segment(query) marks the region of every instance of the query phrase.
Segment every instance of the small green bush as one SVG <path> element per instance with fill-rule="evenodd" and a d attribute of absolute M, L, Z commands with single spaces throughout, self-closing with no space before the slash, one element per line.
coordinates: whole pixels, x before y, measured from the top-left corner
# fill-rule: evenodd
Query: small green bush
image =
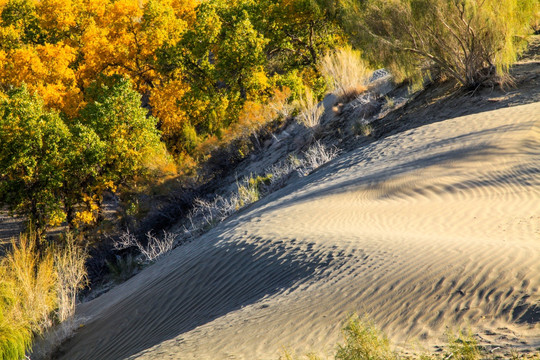
<path fill-rule="evenodd" d="M 345 343 L 337 346 L 335 357 L 336 360 L 393 360 L 417 358 L 421 360 L 453 359 L 456 360 L 478 360 L 486 358 L 486 355 L 471 332 L 460 331 L 456 334 L 449 332 L 446 334 L 448 342 L 445 353 L 435 354 L 424 353 L 416 356 L 402 355 L 392 350 L 391 345 L 389 340 L 383 332 L 377 328 L 373 321 L 365 317 L 360 319 L 355 313 L 349 317 L 343 330 L 345 339 Z M 281 353 L 280 360 L 291 360 L 302 359 L 286 349 L 283 349 Z M 318 360 L 321 359 L 311 352 L 302 357 L 311 360 Z M 536 359 L 538 355 L 532 355 L 531 359 Z M 518 358 L 517 355 L 512 355 L 512 358 Z"/>
<path fill-rule="evenodd" d="M 254 177 L 252 176 L 242 181 L 237 183 L 238 193 L 238 199 L 237 210 L 243 207 L 255 202 L 259 200 L 267 187 L 271 184 L 272 174 L 267 174 L 263 176 L 259 175 Z"/>
<path fill-rule="evenodd" d="M 451 358 L 457 360 L 478 360 L 482 358 L 481 350 L 479 346 L 477 341 L 471 332 L 463 333 L 463 331 L 459 331 L 456 335 L 449 333 L 447 334 L 448 340 L 448 352 L 447 358 Z"/>
<path fill-rule="evenodd" d="M 338 347 L 335 359 L 340 360 L 386 360 L 397 359 L 397 355 L 390 349 L 390 343 L 387 337 L 376 327 L 374 323 L 366 318 L 361 319 L 354 313 L 348 320 L 343 330 L 345 337 L 345 344 Z"/>

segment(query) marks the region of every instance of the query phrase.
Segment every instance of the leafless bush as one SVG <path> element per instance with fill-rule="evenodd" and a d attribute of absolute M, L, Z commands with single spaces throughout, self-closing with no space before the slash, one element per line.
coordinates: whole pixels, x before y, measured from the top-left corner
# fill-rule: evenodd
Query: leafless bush
<path fill-rule="evenodd" d="M 298 171 L 301 161 L 296 158 L 294 159 L 290 158 L 285 161 L 280 162 L 274 165 L 270 168 L 269 174 L 272 174 L 269 187 L 268 192 L 272 192 L 285 186 L 288 180 L 294 172 Z"/>
<path fill-rule="evenodd" d="M 76 244 L 76 239 L 70 234 L 66 234 L 64 248 L 54 254 L 54 261 L 57 274 L 57 293 L 58 301 L 57 318 L 62 323 L 73 317 L 77 298 L 77 292 L 87 284 L 87 273 L 85 263 L 88 257 L 88 253 L 86 249 Z"/>
<path fill-rule="evenodd" d="M 177 234 L 163 231 L 163 235 L 160 239 L 150 231 L 146 234 L 147 241 L 147 245 L 145 246 L 131 233 L 127 229 L 114 244 L 115 249 L 120 250 L 132 247 L 136 247 L 144 257 L 146 261 L 151 262 L 173 249 L 174 243 L 177 237 Z"/>
<path fill-rule="evenodd" d="M 308 174 L 315 169 L 330 161 L 338 156 L 340 151 L 335 147 L 326 148 L 325 146 L 318 141 L 308 149 L 304 154 L 305 160 L 302 167 L 302 171 L 304 174 Z"/>
<path fill-rule="evenodd" d="M 206 225 L 213 225 L 222 221 L 228 217 L 237 210 L 239 201 L 236 192 L 225 197 L 218 195 L 211 200 L 205 200 L 199 198 L 195 200 L 193 209 L 189 215 L 192 230 L 197 230 L 201 228 L 201 226 L 197 224 L 199 218 Z"/>

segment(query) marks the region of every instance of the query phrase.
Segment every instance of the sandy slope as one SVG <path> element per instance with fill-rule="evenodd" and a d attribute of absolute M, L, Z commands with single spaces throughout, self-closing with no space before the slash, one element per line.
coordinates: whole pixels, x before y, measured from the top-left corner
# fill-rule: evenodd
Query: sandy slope
<path fill-rule="evenodd" d="M 208 233 L 201 240 L 176 249 L 171 255 L 103 296 L 80 307 L 78 314 L 89 318 L 85 327 L 65 346 L 63 359 L 277 359 L 282 345 L 302 352 L 312 348 L 322 354 L 332 354 L 345 316 L 352 311 L 368 313 L 397 343 L 410 347 L 440 344 L 446 327 L 470 326 L 488 343 L 517 345 L 532 349 L 540 345 L 540 103 L 446 120 L 400 133 L 343 156 L 313 174 L 276 193 Z"/>

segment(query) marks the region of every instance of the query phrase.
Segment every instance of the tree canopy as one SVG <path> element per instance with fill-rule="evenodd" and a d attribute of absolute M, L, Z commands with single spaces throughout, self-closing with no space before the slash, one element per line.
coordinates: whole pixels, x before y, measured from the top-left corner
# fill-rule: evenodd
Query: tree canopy
<path fill-rule="evenodd" d="M 88 90 L 88 102 L 76 119 L 63 118 L 57 110 L 48 110 L 39 96 L 30 93 L 26 86 L 9 90 L 0 103 L 0 202 L 8 205 L 12 212 L 28 216 L 29 220 L 39 231 L 66 221 L 72 226 L 95 222 L 99 212 L 99 204 L 104 191 L 117 189 L 144 175 L 148 168 L 148 159 L 165 154 L 156 126 L 156 119 L 147 115 L 147 111 L 140 106 L 140 96 L 124 78 L 106 78 L 101 82 L 95 82 Z"/>

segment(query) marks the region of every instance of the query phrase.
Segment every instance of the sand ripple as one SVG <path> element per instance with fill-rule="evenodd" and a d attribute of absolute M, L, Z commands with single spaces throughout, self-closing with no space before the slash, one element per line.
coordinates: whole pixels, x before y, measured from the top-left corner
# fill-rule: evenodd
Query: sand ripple
<path fill-rule="evenodd" d="M 446 327 L 471 327 L 485 342 L 533 348 L 540 343 L 540 110 L 539 103 L 457 118 L 403 132 L 345 155 L 323 169 L 278 192 L 208 233 L 202 240 L 176 249 L 172 254 L 119 287 L 79 309 L 79 314 L 92 318 L 65 347 L 64 359 L 277 359 L 281 346 L 330 354 L 340 337 L 340 327 L 347 314 L 354 311 L 368 314 L 397 342 L 405 347 L 425 346 L 441 342 Z"/>

